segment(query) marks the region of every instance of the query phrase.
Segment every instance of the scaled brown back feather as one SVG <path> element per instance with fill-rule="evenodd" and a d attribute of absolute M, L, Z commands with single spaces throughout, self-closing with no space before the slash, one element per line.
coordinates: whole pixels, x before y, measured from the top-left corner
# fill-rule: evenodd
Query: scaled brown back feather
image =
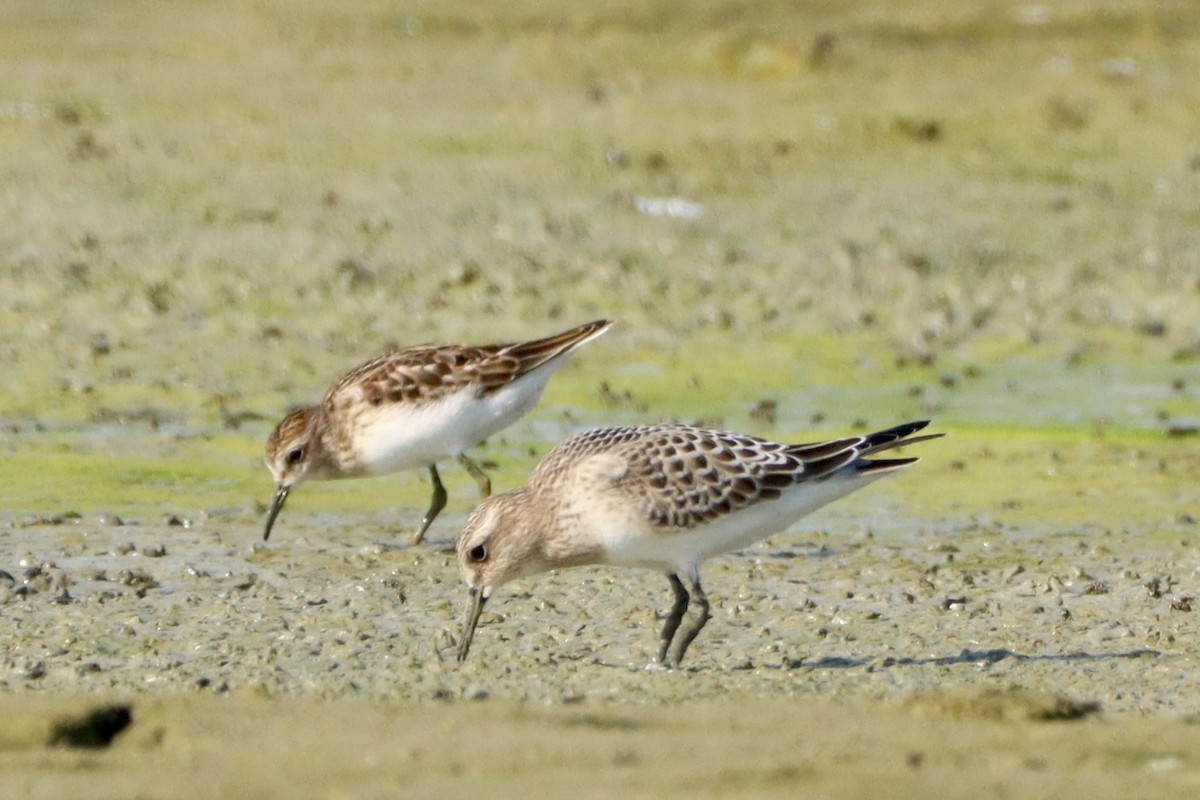
<path fill-rule="evenodd" d="M 583 455 L 609 453 L 620 456 L 628 468 L 612 478 L 622 492 L 639 498 L 646 518 L 663 528 L 691 528 L 758 502 L 778 497 L 787 489 L 799 483 L 824 480 L 848 468 L 862 474 L 898 468 L 917 459 L 869 460 L 865 456 L 904 444 L 936 438 L 941 434 L 904 440 L 928 423 L 916 422 L 865 436 L 812 444 L 784 445 L 750 436 L 674 424 L 652 426 L 597 429 L 576 436 L 552 451 L 537 469 L 530 483 L 553 482 L 553 474 L 562 472 Z"/>
<path fill-rule="evenodd" d="M 348 389 L 361 389 L 367 402 L 373 405 L 388 403 L 432 403 L 467 386 L 474 386 L 481 395 L 494 392 L 577 347 L 609 326 L 608 320 L 598 320 L 558 334 L 529 342 L 473 346 L 428 344 L 416 345 L 382 355 L 363 364 L 346 374 L 326 392 L 323 403 L 333 408 Z"/>

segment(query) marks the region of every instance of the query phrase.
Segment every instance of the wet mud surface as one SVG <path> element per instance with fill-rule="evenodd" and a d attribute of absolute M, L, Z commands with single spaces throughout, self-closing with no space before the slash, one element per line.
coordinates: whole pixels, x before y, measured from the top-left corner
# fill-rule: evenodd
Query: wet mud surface
<path fill-rule="evenodd" d="M 833 511 L 745 551 L 715 559 L 702 570 L 715 614 L 678 674 L 647 673 L 670 590 L 659 574 L 596 568 L 525 579 L 508 586 L 488 605 L 472 657 L 461 667 L 452 658 L 466 599 L 450 549 L 448 521 L 433 530 L 431 547 L 404 548 L 375 525 L 308 524 L 295 518 L 277 543 L 258 544 L 254 527 L 208 523 L 193 526 L 131 525 L 100 527 L 87 519 L 51 526 L 32 524 L 6 530 L 5 539 L 23 553 L 1 593 L 8 633 L 2 686 L 15 690 L 158 692 L 251 690 L 281 695 L 406 700 L 499 698 L 536 704 L 589 701 L 648 703 L 720 697 L 732 692 L 785 697 L 867 696 L 881 699 L 948 686 L 1025 687 L 1099 703 L 1106 711 L 1178 715 L 1197 651 L 1193 604 L 1200 610 L 1200 588 L 1192 567 L 1200 552 L 1185 530 L 1170 534 L 1090 526 L 1033 533 L 1025 526 L 901 519 L 897 494 L 864 492 L 851 508 Z M 894 483 L 917 479 L 915 470 Z"/>
<path fill-rule="evenodd" d="M 749 9 L 714 3 L 388 6 L 364 0 L 346 5 L 211 2 L 192 5 L 18 3 L 0 34 L 0 441 L 0 772 L 17 797 L 473 795 L 493 787 L 581 794 L 880 796 L 880 785 L 927 796 L 1196 795 L 1200 507 L 1200 264 L 1193 242 L 1199 194 L 1200 16 L 1189 2 L 763 4 Z M 746 550 L 711 560 L 702 572 L 715 614 L 676 673 L 646 671 L 670 591 L 661 575 L 603 569 L 570 571 L 511 583 L 489 604 L 467 664 L 452 660 L 466 598 L 448 547 L 475 499 L 475 483 L 453 465 L 443 472 L 451 502 L 421 548 L 404 547 L 428 501 L 429 485 L 418 473 L 297 489 L 267 545 L 258 540 L 271 485 L 260 452 L 270 428 L 291 406 L 313 402 L 339 373 L 392 346 L 427 341 L 485 342 L 541 336 L 601 316 L 617 324 L 558 374 L 535 412 L 476 451 L 499 490 L 520 484 L 550 446 L 583 427 L 674 419 L 803 441 L 925 417 L 948 436 L 921 449 L 922 462 Z"/>

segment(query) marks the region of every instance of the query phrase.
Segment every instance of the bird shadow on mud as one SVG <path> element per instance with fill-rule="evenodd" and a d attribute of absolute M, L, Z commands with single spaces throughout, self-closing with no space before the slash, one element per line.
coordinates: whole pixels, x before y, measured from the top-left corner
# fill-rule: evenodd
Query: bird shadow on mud
<path fill-rule="evenodd" d="M 1048 655 L 1026 655 L 1002 648 L 982 650 L 963 649 L 959 654 L 924 658 L 904 657 L 888 657 L 881 659 L 865 659 L 831 656 L 813 660 L 802 659 L 789 659 L 785 666 L 789 668 L 828 669 L 844 669 L 870 666 L 877 668 L 900 666 L 947 666 L 967 664 L 992 664 L 1009 659 L 1019 662 L 1055 662 L 1100 661 L 1115 659 L 1130 659 L 1162 656 L 1159 651 L 1143 648 L 1117 653 L 1091 653 L 1083 651 Z"/>

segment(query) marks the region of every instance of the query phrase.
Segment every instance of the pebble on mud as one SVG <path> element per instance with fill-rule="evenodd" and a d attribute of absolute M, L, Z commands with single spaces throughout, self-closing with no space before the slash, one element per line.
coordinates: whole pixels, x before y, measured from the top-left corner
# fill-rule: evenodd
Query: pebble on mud
<path fill-rule="evenodd" d="M 101 748 L 108 747 L 117 735 L 127 728 L 133 721 L 131 706 L 126 704 L 114 704 L 97 707 L 81 715 L 58 720 L 53 724 L 46 744 L 50 746 L 61 746 L 81 748 Z"/>
<path fill-rule="evenodd" d="M 1075 720 L 1100 712 L 1100 703 L 1093 701 L 1078 701 L 1057 694 L 1020 689 L 1007 689 L 965 687 L 956 689 L 920 691 L 900 701 L 901 708 L 920 717 L 931 718 L 971 718 L 1010 721 L 1032 721 Z"/>

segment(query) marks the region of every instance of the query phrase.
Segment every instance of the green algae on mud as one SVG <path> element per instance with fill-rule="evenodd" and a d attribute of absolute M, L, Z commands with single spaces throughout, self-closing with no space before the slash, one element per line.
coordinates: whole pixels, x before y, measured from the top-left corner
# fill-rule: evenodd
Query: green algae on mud
<path fill-rule="evenodd" d="M 541 404 L 528 418 L 478 449 L 500 489 L 521 485 L 539 456 L 556 442 L 582 427 L 672 419 L 713 424 L 769 437 L 815 439 L 926 416 L 950 436 L 924 457 L 903 510 L 915 516 L 957 514 L 1041 525 L 1114 524 L 1178 529 L 1192 502 L 1190 478 L 1197 461 L 1188 438 L 1167 439 L 1143 398 L 1168 395 L 1173 365 L 1106 367 L 1105 375 L 1124 375 L 1104 392 L 1085 392 L 1089 374 L 1061 392 L 1060 370 L 1039 362 L 993 363 L 981 370 L 942 365 L 913 368 L 855 355 L 855 343 L 833 340 L 777 340 L 759 347 L 755 361 L 744 360 L 738 345 L 702 337 L 693 351 L 706 357 L 696 360 L 679 353 L 633 354 L 619 328 L 613 344 L 580 356 L 551 383 Z M 259 514 L 271 488 L 260 452 L 276 411 L 255 408 L 252 419 L 232 429 L 198 417 L 163 427 L 138 420 L 93 427 L 17 422 L 7 444 L 14 457 L 0 462 L 0 485 L 5 485 L 10 513 L 101 512 L 140 516 L 225 509 L 239 516 Z M 336 514 L 399 506 L 410 512 L 424 501 L 421 475 L 413 474 L 303 488 L 292 502 L 290 517 L 315 508 Z M 464 510 L 473 503 L 474 489 L 456 486 L 451 500 Z M 295 393 L 299 402 L 319 396 L 326 378 L 313 378 L 311 390 Z M 755 414 L 755 406 L 768 398 L 772 404 L 770 417 Z M 1003 415 L 990 413 L 1007 401 Z"/>

